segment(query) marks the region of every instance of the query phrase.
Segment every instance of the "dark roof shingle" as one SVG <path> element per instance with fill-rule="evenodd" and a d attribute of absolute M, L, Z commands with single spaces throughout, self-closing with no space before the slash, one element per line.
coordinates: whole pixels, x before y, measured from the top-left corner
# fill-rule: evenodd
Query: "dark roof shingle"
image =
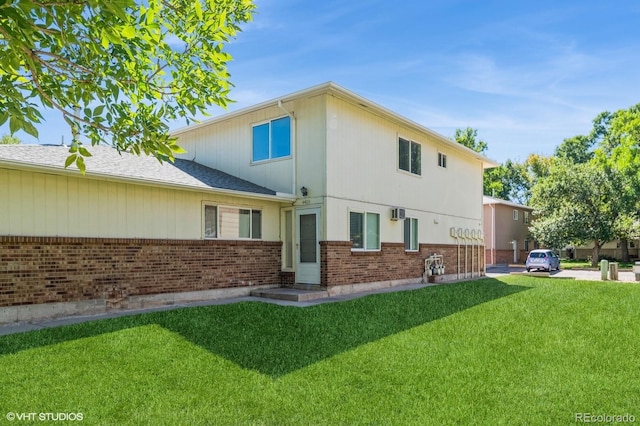
<path fill-rule="evenodd" d="M 156 158 L 144 155 L 138 156 L 124 152 L 120 153 L 114 148 L 107 146 L 88 147 L 93 156 L 85 158 L 87 176 L 97 175 L 107 177 L 133 179 L 141 182 L 182 186 L 205 190 L 225 190 L 264 195 L 276 196 L 276 191 L 209 167 L 185 159 L 176 159 L 174 163 L 168 162 L 160 163 Z M 61 170 L 64 169 L 64 163 L 69 154 L 68 147 L 48 145 L 24 145 L 0 145 L 0 163 L 4 161 Z M 69 171 L 75 170 L 75 166 L 70 166 Z"/>

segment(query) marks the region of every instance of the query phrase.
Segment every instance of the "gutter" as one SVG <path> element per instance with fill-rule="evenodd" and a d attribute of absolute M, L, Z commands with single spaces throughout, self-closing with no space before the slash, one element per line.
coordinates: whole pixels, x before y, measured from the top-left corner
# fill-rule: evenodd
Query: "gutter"
<path fill-rule="evenodd" d="M 494 259 L 495 253 L 495 204 L 489 204 L 492 210 L 492 217 L 491 238 L 491 264 L 495 266 L 495 257 Z"/>
<path fill-rule="evenodd" d="M 146 179 L 106 174 L 87 171 L 84 177 L 89 179 L 131 184 L 189 191 L 194 192 L 202 192 L 223 194 L 246 198 L 258 199 L 270 201 L 289 202 L 295 201 L 296 198 L 294 194 L 279 193 L 273 195 L 209 187 L 203 187 Z M 22 162 L 0 159 L 0 167 L 16 170 L 27 171 L 70 177 L 83 178 L 80 172 L 73 169 L 67 169 L 60 167 L 36 164 L 27 164 Z"/>
<path fill-rule="evenodd" d="M 243 108 L 187 126 L 168 132 L 174 136 L 236 117 L 254 111 L 275 106 L 281 107 L 282 102 L 286 102 L 323 93 L 332 95 L 358 106 L 398 124 L 405 126 L 434 138 L 436 142 L 444 143 L 448 147 L 482 162 L 484 168 L 498 167 L 499 163 L 472 150 L 426 127 L 391 110 L 344 88 L 334 82 L 330 81 L 312 87 L 254 105 Z"/>

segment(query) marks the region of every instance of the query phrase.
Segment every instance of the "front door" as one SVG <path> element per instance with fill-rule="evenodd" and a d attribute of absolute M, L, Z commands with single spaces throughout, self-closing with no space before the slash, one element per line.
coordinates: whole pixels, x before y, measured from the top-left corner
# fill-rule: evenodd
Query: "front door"
<path fill-rule="evenodd" d="M 297 237 L 296 252 L 296 283 L 305 284 L 320 284 L 320 251 L 319 240 L 320 218 L 320 209 L 305 209 L 296 211 L 296 233 Z"/>

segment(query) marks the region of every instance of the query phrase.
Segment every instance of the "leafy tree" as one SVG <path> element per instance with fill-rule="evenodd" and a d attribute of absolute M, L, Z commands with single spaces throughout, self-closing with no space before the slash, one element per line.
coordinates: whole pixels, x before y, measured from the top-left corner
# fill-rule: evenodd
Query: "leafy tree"
<path fill-rule="evenodd" d="M 566 160 L 555 162 L 551 167 L 547 176 L 540 179 L 533 189 L 533 193 L 530 203 L 534 208 L 534 214 L 537 218 L 530 227 L 530 231 L 535 239 L 545 245 L 557 248 L 570 244 L 580 244 L 593 243 L 592 265 L 596 266 L 602 245 L 616 237 L 617 224 L 628 219 L 617 193 L 622 183 L 621 175 L 614 170 L 607 171 L 595 161 L 576 164 Z"/>
<path fill-rule="evenodd" d="M 5 144 L 20 144 L 21 140 L 18 138 L 14 136 L 5 134 L 0 139 L 0 145 Z"/>
<path fill-rule="evenodd" d="M 454 136 L 455 141 L 475 151 L 484 155 L 488 149 L 488 145 L 486 142 L 477 139 L 477 130 L 468 127 L 465 129 L 456 129 Z"/>
<path fill-rule="evenodd" d="M 616 228 L 616 237 L 620 239 L 620 246 L 622 250 L 622 260 L 629 261 L 628 240 L 639 238 L 638 225 L 638 217 L 640 217 L 640 103 L 625 110 L 620 110 L 614 113 L 603 113 L 595 120 L 599 142 L 598 147 L 595 151 L 595 157 L 599 164 L 606 170 L 613 171 L 621 176 L 621 181 L 617 193 L 625 219 L 618 222 Z"/>
<path fill-rule="evenodd" d="M 555 151 L 555 156 L 561 159 L 567 160 L 574 163 L 584 163 L 592 159 L 594 154 L 591 148 L 594 143 L 594 138 L 587 136 L 579 135 L 564 140 L 562 144 L 557 147 Z"/>
<path fill-rule="evenodd" d="M 547 157 L 536 154 L 530 154 L 526 160 L 525 163 L 526 168 L 531 179 L 532 186 L 541 178 L 548 176 L 553 165 L 555 161 L 555 157 Z"/>
<path fill-rule="evenodd" d="M 147 0 L 140 2 L 133 0 L 0 0 L 0 126 L 8 120 L 11 133 L 21 130 L 38 137 L 35 124 L 42 122 L 41 106 L 59 111 L 71 128 L 74 139 L 66 166 L 75 163 L 80 170 L 84 170 L 83 156 L 91 155 L 78 138 L 82 135 L 94 145 L 106 141 L 120 150 L 154 155 L 160 160 L 171 159 L 180 149 L 168 134 L 168 122 L 183 118 L 187 123 L 199 114 L 206 115 L 206 108 L 212 104 L 226 106 L 231 85 L 226 65 L 231 58 L 223 49 L 225 44 L 240 31 L 239 24 L 250 21 L 254 6 L 250 0 Z"/>
<path fill-rule="evenodd" d="M 507 176 L 508 172 L 505 166 L 500 164 L 500 166 L 484 170 L 483 181 L 484 195 L 490 196 L 501 199 L 510 200 L 510 188 Z"/>
<path fill-rule="evenodd" d="M 509 159 L 498 167 L 486 170 L 484 174 L 484 194 L 515 202 L 522 204 L 526 204 L 530 196 L 530 177 L 525 163 L 518 163 Z"/>

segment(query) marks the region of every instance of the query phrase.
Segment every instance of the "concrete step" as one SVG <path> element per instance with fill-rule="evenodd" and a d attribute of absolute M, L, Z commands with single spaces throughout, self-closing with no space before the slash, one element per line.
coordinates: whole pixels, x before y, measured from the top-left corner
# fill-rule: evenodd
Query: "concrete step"
<path fill-rule="evenodd" d="M 275 288 L 271 289 L 254 290 L 250 292 L 251 296 L 258 297 L 300 302 L 313 300 L 330 296 L 326 290 L 318 289 L 311 290 L 295 288 Z"/>

